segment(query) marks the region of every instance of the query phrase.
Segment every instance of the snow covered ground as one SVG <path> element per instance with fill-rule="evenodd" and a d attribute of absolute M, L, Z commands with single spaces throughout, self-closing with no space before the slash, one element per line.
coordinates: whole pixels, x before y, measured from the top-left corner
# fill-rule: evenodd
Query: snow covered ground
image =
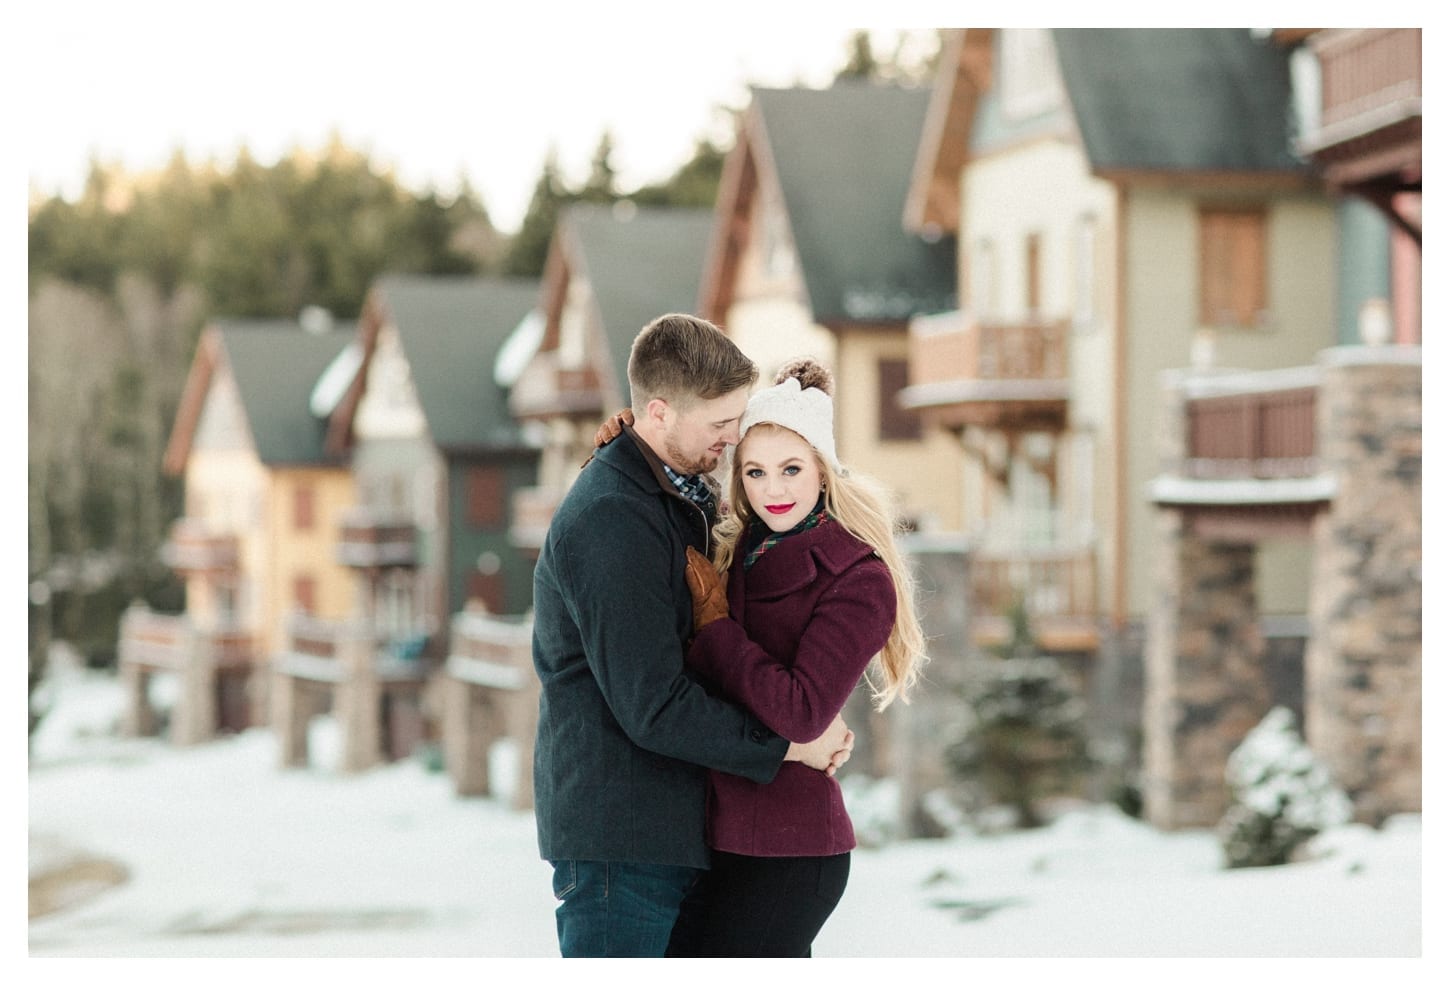
<path fill-rule="evenodd" d="M 83 900 L 28 922 L 28 970 L 50 974 L 41 957 L 547 957 L 556 955 L 548 866 L 537 858 L 532 814 L 510 810 L 502 797 L 459 799 L 444 776 L 413 760 L 350 776 L 332 770 L 335 733 L 325 718 L 314 729 L 314 766 L 281 770 L 273 735 L 260 729 L 192 748 L 115 737 L 120 693 L 111 677 L 70 670 L 49 685 L 54 706 L 34 740 L 27 784 L 30 878 L 66 870 L 126 876 L 106 889 L 71 887 Z M 1266 869 L 1225 871 L 1211 833 L 1162 833 L 1106 807 L 1071 810 L 1048 828 L 1030 832 L 903 842 L 856 852 L 846 897 L 816 943 L 820 957 L 1169 957 L 1420 957 L 1423 945 L 1420 817 L 1403 815 L 1378 831 L 1347 825 L 1319 837 L 1313 861 Z M 1415 979 L 1426 963 L 1394 964 L 1400 975 Z"/>

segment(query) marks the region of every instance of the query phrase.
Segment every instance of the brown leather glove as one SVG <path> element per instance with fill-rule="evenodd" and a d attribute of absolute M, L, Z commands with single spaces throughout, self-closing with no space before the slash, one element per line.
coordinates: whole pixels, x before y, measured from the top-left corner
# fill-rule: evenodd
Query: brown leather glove
<path fill-rule="evenodd" d="M 595 449 L 600 448 L 608 444 L 621 434 L 625 426 L 632 426 L 634 422 L 633 411 L 627 407 L 617 412 L 600 425 L 595 436 Z M 581 465 L 581 470 L 593 460 L 594 456 L 592 452 Z"/>
<path fill-rule="evenodd" d="M 602 447 L 608 444 L 622 433 L 625 426 L 632 426 L 634 422 L 634 416 L 631 408 L 625 407 L 601 424 L 595 435 L 595 448 Z"/>
<path fill-rule="evenodd" d="M 729 615 L 724 583 L 712 563 L 690 545 L 686 548 L 686 582 L 692 597 L 694 629 L 697 633 L 705 626 Z"/>

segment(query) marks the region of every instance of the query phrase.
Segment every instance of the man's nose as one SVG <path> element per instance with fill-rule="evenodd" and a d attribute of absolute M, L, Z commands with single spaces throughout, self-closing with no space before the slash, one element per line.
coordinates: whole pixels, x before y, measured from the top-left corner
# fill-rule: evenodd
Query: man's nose
<path fill-rule="evenodd" d="M 722 437 L 724 442 L 729 445 L 738 445 L 741 437 L 738 422 L 726 429 Z"/>

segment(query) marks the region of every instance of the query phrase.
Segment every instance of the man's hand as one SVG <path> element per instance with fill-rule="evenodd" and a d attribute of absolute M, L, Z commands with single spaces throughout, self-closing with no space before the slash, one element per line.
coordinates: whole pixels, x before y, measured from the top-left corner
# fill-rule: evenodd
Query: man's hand
<path fill-rule="evenodd" d="M 728 605 L 725 593 L 725 586 L 713 564 L 692 546 L 687 546 L 685 578 L 691 594 L 694 630 L 697 634 L 703 627 L 728 615 Z"/>
<path fill-rule="evenodd" d="M 632 426 L 634 422 L 634 416 L 631 408 L 625 407 L 601 424 L 595 435 L 595 448 L 602 447 L 608 444 L 621 434 L 625 426 Z"/>
<path fill-rule="evenodd" d="M 854 744 L 854 734 L 846 725 L 839 713 L 823 734 L 807 744 L 791 744 L 785 757 L 786 762 L 797 761 L 832 776 L 849 760 Z"/>

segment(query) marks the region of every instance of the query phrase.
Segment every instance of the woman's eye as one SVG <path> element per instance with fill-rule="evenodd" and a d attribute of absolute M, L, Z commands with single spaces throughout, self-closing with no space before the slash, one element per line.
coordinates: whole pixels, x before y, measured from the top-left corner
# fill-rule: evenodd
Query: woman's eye
<path fill-rule="evenodd" d="M 800 473 L 801 467 L 793 465 L 787 467 L 784 471 L 786 476 L 794 476 Z"/>
<path fill-rule="evenodd" d="M 746 469 L 744 474 L 747 478 L 756 479 L 761 478 L 764 474 L 763 470 L 756 468 Z"/>

